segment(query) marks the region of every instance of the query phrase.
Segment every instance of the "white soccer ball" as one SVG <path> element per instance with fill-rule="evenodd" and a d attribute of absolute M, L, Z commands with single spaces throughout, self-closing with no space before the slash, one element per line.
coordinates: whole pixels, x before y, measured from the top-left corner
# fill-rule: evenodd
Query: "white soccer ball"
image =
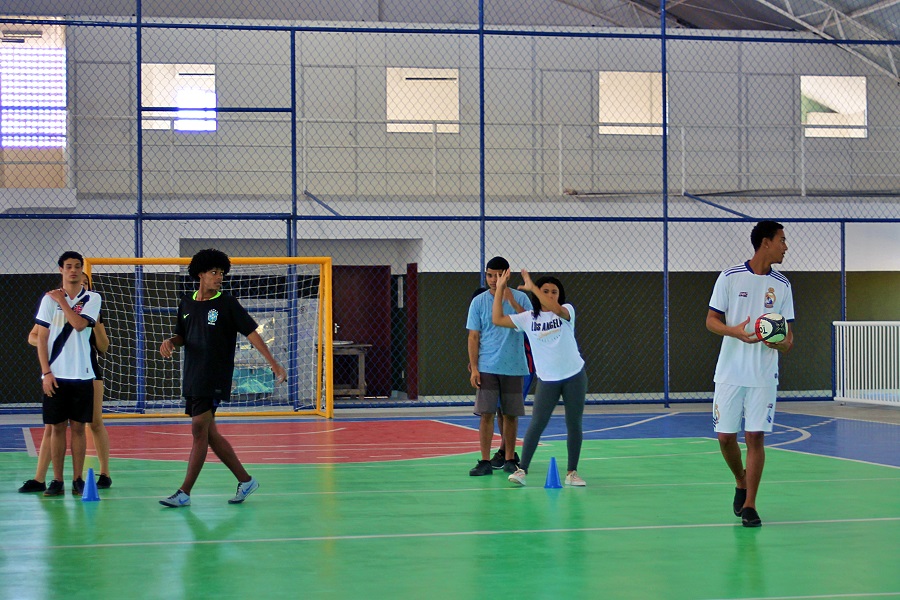
<path fill-rule="evenodd" d="M 781 314 L 775 313 L 768 313 L 760 316 L 756 321 L 755 328 L 755 332 L 758 338 L 762 341 L 772 343 L 778 343 L 782 341 L 786 338 L 788 332 L 788 328 L 786 320 Z"/>

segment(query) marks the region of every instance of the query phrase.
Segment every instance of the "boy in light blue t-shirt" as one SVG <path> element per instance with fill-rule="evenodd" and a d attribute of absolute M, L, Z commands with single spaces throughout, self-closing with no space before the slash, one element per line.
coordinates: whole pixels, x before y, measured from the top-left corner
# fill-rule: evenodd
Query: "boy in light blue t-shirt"
<path fill-rule="evenodd" d="M 508 261 L 502 257 L 493 257 L 486 265 L 485 276 L 488 290 L 474 297 L 470 305 L 467 318 L 470 382 L 476 390 L 475 414 L 480 416 L 479 433 L 481 458 L 470 472 L 472 476 L 491 475 L 493 471 L 490 458 L 491 442 L 493 437 L 494 415 L 500 408 L 502 437 L 506 440 L 504 470 L 510 472 L 516 471 L 515 440 L 517 436 L 517 421 L 519 416 L 524 416 L 523 379 L 529 372 L 521 333 L 493 325 L 491 314 L 498 276 L 510 267 Z M 517 290 L 508 290 L 503 303 L 504 311 L 508 314 L 532 309 L 532 304 L 527 295 Z"/>

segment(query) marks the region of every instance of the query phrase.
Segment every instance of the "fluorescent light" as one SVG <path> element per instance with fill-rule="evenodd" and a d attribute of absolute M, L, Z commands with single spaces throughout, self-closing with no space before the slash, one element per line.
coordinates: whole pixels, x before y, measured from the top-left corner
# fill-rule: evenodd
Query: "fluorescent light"
<path fill-rule="evenodd" d="M 23 40 L 27 38 L 32 39 L 38 39 L 42 38 L 42 30 L 2 30 L 3 41 L 16 41 Z"/>

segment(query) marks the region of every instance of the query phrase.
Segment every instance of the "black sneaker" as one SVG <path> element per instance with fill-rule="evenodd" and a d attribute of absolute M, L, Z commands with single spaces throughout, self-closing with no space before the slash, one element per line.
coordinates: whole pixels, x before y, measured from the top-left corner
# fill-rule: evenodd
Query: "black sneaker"
<path fill-rule="evenodd" d="M 493 468 L 490 460 L 479 460 L 476 466 L 469 471 L 470 476 L 475 476 L 492 475 L 493 472 Z"/>
<path fill-rule="evenodd" d="M 45 491 L 44 490 L 43 495 L 47 497 L 54 496 L 59 496 L 64 495 L 64 485 L 62 481 L 56 480 L 52 480 Z"/>
<path fill-rule="evenodd" d="M 742 512 L 743 506 L 746 500 L 747 494 L 747 489 L 735 488 L 735 492 L 733 502 L 733 512 L 736 517 L 742 517 Z"/>
<path fill-rule="evenodd" d="M 78 478 L 72 482 L 72 494 L 76 496 L 82 496 L 84 491 L 85 483 L 82 478 Z"/>
<path fill-rule="evenodd" d="M 500 448 L 493 456 L 490 461 L 492 468 L 499 469 L 503 467 L 505 460 L 505 453 Z"/>
<path fill-rule="evenodd" d="M 106 489 L 110 488 L 112 483 L 111 479 L 108 475 L 101 473 L 97 480 L 97 489 Z"/>
<path fill-rule="evenodd" d="M 511 474 L 516 472 L 518 469 L 518 462 L 511 460 L 506 460 L 502 468 L 504 471 Z"/>
<path fill-rule="evenodd" d="M 745 527 L 761 527 L 762 523 L 757 511 L 752 507 L 745 507 L 741 512 L 742 525 Z"/>
<path fill-rule="evenodd" d="M 45 482 L 40 482 L 34 479 L 30 479 L 23 482 L 23 484 L 18 490 L 19 493 L 25 493 L 42 492 L 47 489 Z"/>

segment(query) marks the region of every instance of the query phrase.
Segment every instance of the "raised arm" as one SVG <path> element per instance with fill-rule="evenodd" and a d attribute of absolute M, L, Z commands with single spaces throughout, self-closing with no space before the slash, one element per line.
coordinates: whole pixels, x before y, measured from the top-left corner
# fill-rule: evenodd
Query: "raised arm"
<path fill-rule="evenodd" d="M 530 275 L 526 269 L 522 269 L 521 273 L 523 278 L 524 284 L 520 289 L 534 294 L 541 304 L 541 309 L 553 313 L 567 321 L 571 320 L 568 309 L 558 303 L 557 299 L 547 292 L 536 286 L 531 279 Z"/>
<path fill-rule="evenodd" d="M 504 300 L 508 301 L 511 305 L 516 313 L 526 312 L 526 309 L 517 303 L 511 289 L 507 285 L 506 291 L 504 295 Z"/>
<path fill-rule="evenodd" d="M 509 316 L 503 314 L 503 309 L 502 305 L 504 296 L 508 291 L 508 282 L 510 275 L 510 271 L 506 270 L 498 276 L 497 286 L 494 294 L 492 310 L 492 321 L 494 325 L 514 329 L 515 325 Z"/>

